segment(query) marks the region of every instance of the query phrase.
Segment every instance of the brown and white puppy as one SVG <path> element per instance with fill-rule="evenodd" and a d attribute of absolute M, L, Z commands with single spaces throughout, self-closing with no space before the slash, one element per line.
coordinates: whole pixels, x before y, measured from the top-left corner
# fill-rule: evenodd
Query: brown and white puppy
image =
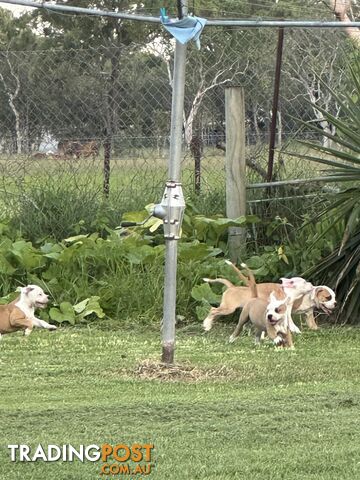
<path fill-rule="evenodd" d="M 29 285 L 20 289 L 20 297 L 9 304 L 5 305 L 0 305 L 0 335 L 14 332 L 20 330 L 24 330 L 24 335 L 29 335 L 31 332 L 34 326 L 51 330 L 56 330 L 57 327 L 35 317 L 35 308 L 45 308 L 48 303 L 48 297 L 41 288 L 35 285 Z"/>
<path fill-rule="evenodd" d="M 309 328 L 315 330 L 319 329 L 314 317 L 314 307 L 321 310 L 328 315 L 332 313 L 336 306 L 336 299 L 335 292 L 329 287 L 322 285 L 319 286 L 314 286 L 312 291 L 304 296 L 303 298 L 295 301 L 292 309 L 293 313 L 302 314 L 306 314 L 306 321 Z"/>
<path fill-rule="evenodd" d="M 268 300 L 257 297 L 257 285 L 250 279 L 249 287 L 253 298 L 250 299 L 244 306 L 241 313 L 239 321 L 233 333 L 229 338 L 229 342 L 233 343 L 240 334 L 243 328 L 244 324 L 250 320 L 255 327 L 255 343 L 259 344 L 263 333 L 266 333 L 276 346 L 285 346 L 293 348 L 292 336 L 288 327 L 287 316 L 287 311 L 290 300 L 287 296 L 285 299 L 278 299 L 272 291 Z"/>
<path fill-rule="evenodd" d="M 252 273 L 245 264 L 241 264 L 247 271 L 249 277 L 247 277 L 234 265 L 230 262 L 226 261 L 237 273 L 239 277 L 248 286 L 236 286 L 226 279 L 221 278 L 213 279 L 203 278 L 206 283 L 222 283 L 227 287 L 222 296 L 221 302 L 219 307 L 212 307 L 208 315 L 203 322 L 203 327 L 205 331 L 209 331 L 212 327 L 214 321 L 217 317 L 231 314 L 238 308 L 243 308 L 248 301 L 253 297 L 249 286 L 251 281 L 256 284 L 255 279 Z M 261 283 L 256 285 L 258 297 L 268 302 L 271 293 L 274 292 L 276 298 L 281 299 L 289 298 L 287 309 L 287 320 L 290 330 L 296 333 L 301 332 L 294 323 L 291 317 L 291 310 L 295 300 L 299 300 L 307 293 L 311 292 L 313 288 L 312 284 L 300 277 L 294 277 L 289 279 L 285 278 L 281 279 L 282 284 L 272 283 Z"/>

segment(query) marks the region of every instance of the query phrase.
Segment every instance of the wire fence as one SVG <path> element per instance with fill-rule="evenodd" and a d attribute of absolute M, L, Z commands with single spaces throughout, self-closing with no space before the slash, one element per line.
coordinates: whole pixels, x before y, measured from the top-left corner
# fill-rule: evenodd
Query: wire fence
<path fill-rule="evenodd" d="M 31 196 L 32 189 L 43 190 L 54 184 L 59 193 L 64 185 L 72 185 L 72 190 L 82 196 L 91 191 L 90 198 L 101 203 L 104 192 L 118 217 L 125 211 L 142 209 L 147 203 L 156 202 L 160 199 L 166 179 L 170 123 L 174 41 L 160 30 L 134 43 L 117 47 L 0 52 L 0 171 L 2 186 L 1 200 L 5 210 L 15 212 L 23 200 L 35 202 L 35 208 L 43 209 Z M 263 182 L 266 176 L 277 44 L 277 29 L 247 29 L 206 27 L 201 38 L 201 50 L 190 47 L 188 51 L 184 119 L 182 179 L 186 196 L 202 214 L 225 213 L 225 87 L 231 85 L 244 86 L 246 98 L 246 153 L 248 183 Z M 338 116 L 343 115 L 326 85 L 340 95 L 348 89 L 344 73 L 350 49 L 346 35 L 341 30 L 318 29 L 286 29 L 281 75 L 279 108 L 277 122 L 274 180 L 309 178 L 323 174 L 316 167 L 285 153 L 302 151 L 296 140 L 309 138 L 302 122 L 314 122 L 322 131 L 331 132 L 335 128 L 324 120 L 314 106 L 320 106 Z M 323 186 L 310 184 L 303 186 L 289 186 L 277 189 L 270 202 L 258 202 L 265 197 L 261 190 L 249 190 L 249 210 L 268 217 L 287 213 L 300 217 L 306 206 L 314 204 L 312 196 L 323 193 Z M 315 141 L 326 142 L 327 138 L 319 133 Z"/>

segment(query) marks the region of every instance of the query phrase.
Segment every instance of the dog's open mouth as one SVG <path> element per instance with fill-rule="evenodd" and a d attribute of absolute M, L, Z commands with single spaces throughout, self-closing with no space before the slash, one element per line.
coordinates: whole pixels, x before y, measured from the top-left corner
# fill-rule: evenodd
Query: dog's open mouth
<path fill-rule="evenodd" d="M 268 319 L 269 323 L 273 326 L 277 324 L 278 322 L 279 321 L 273 318 L 272 319 Z"/>
<path fill-rule="evenodd" d="M 328 315 L 330 315 L 333 311 L 333 309 L 331 308 L 326 307 L 325 305 L 321 305 L 320 307 L 322 311 Z"/>
<path fill-rule="evenodd" d="M 47 301 L 45 302 L 41 302 L 37 301 L 36 303 L 35 301 L 35 307 L 38 308 L 44 308 L 46 307 L 48 303 Z"/>

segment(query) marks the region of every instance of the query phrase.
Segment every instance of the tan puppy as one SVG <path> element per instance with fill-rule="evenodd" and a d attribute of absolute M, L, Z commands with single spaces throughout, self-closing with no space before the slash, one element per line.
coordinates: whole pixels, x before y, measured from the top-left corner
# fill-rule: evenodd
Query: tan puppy
<path fill-rule="evenodd" d="M 273 341 L 276 346 L 284 346 L 293 348 L 292 336 L 287 324 L 287 309 L 290 298 L 278 300 L 273 292 L 269 295 L 269 301 L 259 298 L 251 298 L 245 305 L 241 313 L 239 321 L 233 333 L 229 338 L 229 342 L 233 343 L 240 334 L 243 328 L 244 324 L 250 320 L 255 327 L 255 343 L 259 345 L 263 332 L 266 332 L 269 337 Z"/>
<path fill-rule="evenodd" d="M 313 288 L 312 284 L 300 277 L 294 277 L 290 279 L 282 278 L 282 284 L 272 283 L 262 283 L 256 285 L 258 298 L 268 301 L 271 293 L 274 292 L 276 298 L 281 299 L 289 298 L 287 306 L 287 320 L 290 330 L 299 334 L 300 331 L 294 323 L 291 317 L 292 306 L 295 300 L 300 299 L 307 293 L 311 292 Z M 221 302 L 219 307 L 212 307 L 207 317 L 203 322 L 203 327 L 205 331 L 209 331 L 212 327 L 214 321 L 217 317 L 231 314 L 238 308 L 243 308 L 245 305 L 253 296 L 249 287 L 236 286 L 226 279 L 221 278 L 213 279 L 204 278 L 204 281 L 210 283 L 222 283 L 227 287 L 222 296 Z M 247 270 L 249 277 L 247 277 L 234 265 L 230 262 L 226 261 L 237 273 L 247 286 L 251 282 L 256 284 L 255 279 L 252 273 L 245 264 L 241 265 Z"/>
<path fill-rule="evenodd" d="M 48 302 L 48 297 L 41 288 L 35 285 L 29 285 L 21 289 L 20 297 L 7 305 L 0 305 L 0 335 L 14 332 L 20 330 L 24 330 L 24 335 L 29 335 L 31 332 L 34 326 L 51 330 L 56 330 L 57 327 L 35 317 L 34 312 L 36 308 L 45 308 Z"/>

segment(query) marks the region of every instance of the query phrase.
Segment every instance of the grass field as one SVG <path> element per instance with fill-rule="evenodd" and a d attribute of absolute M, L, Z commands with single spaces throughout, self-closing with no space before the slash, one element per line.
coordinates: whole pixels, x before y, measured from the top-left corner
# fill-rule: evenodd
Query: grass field
<path fill-rule="evenodd" d="M 0 480 L 73 480 L 111 478 L 140 478 L 192 480 L 199 479 L 227 480 L 234 479 L 339 480 L 359 478 L 360 468 L 360 387 L 359 380 L 360 328 L 325 328 L 318 332 L 305 331 L 296 340 L 296 351 L 275 351 L 268 343 L 255 350 L 251 336 L 246 335 L 233 345 L 225 343 L 233 325 L 218 324 L 209 335 L 202 334 L 199 325 L 189 325 L 178 332 L 176 357 L 178 366 L 165 373 L 157 363 L 160 354 L 159 333 L 154 329 L 118 330 L 95 327 L 59 330 L 53 334 L 37 330 L 27 339 L 18 334 L 6 336 L 0 343 Z M 35 448 L 40 443 L 45 447 L 50 444 L 99 445 L 106 443 L 114 444 L 154 443 L 152 474 L 148 475 L 100 475 L 101 462 L 11 462 L 7 444 L 27 444 Z"/>

